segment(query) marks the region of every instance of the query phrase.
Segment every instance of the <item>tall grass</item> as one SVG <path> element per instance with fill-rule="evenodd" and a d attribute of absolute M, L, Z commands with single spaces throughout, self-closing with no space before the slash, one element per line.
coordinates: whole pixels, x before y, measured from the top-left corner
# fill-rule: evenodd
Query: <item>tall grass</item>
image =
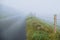
<path fill-rule="evenodd" d="M 52 25 L 50 25 L 42 20 L 35 17 L 28 17 L 26 20 L 27 28 L 26 26 L 27 35 L 26 33 L 27 37 L 27 40 L 33 40 L 33 37 L 32 37 L 34 33 L 36 30 L 36 25 L 42 25 L 42 29 L 43 27 L 42 31 L 43 31 L 42 35 L 40 34 L 41 37 L 40 40 L 45 40 L 49 39 L 47 40 L 60 40 L 60 31 L 57 30 L 55 34 L 54 31 L 53 27 L 54 28 Z M 41 30 L 40 29 L 40 31 L 41 31 Z M 46 37 L 46 35 L 47 35 L 47 36 Z M 42 36 L 43 36 L 43 37 L 42 38 Z M 37 38 L 37 37 L 36 36 L 36 38 Z M 47 38 L 47 39 L 46 39 L 46 38 Z"/>

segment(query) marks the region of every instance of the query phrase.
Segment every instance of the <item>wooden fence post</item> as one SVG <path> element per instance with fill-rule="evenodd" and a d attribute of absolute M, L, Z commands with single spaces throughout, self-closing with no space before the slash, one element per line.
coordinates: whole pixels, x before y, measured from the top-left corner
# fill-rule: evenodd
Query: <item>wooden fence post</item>
<path fill-rule="evenodd" d="M 54 18 L 54 31 L 56 34 L 56 20 L 57 18 L 55 13 Z"/>

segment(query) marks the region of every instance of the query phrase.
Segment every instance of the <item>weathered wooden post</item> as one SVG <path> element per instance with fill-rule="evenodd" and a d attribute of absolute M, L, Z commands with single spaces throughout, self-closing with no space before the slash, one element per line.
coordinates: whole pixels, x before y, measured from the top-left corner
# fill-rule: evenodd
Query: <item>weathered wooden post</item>
<path fill-rule="evenodd" d="M 54 31 L 56 34 L 56 26 L 57 20 L 56 22 L 57 16 L 55 13 L 54 18 Z"/>

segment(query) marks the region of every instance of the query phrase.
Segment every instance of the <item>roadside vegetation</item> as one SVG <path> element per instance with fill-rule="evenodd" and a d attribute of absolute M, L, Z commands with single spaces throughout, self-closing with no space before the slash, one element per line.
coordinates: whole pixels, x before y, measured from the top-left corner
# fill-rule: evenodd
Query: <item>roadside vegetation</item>
<path fill-rule="evenodd" d="M 32 37 L 35 31 L 36 31 L 36 27 L 37 25 L 41 25 L 43 29 L 42 30 L 43 32 L 41 36 L 40 34 L 41 37 L 41 40 L 46 40 L 46 38 L 49 40 L 60 40 L 60 32 L 57 27 L 56 33 L 54 33 L 54 29 L 53 25 L 50 25 L 46 22 L 45 22 L 42 20 L 35 17 L 28 17 L 26 20 L 27 28 L 26 26 L 27 35 L 26 33 L 27 37 L 27 40 L 33 40 Z M 42 37 L 43 35 L 44 37 L 45 38 Z M 41 31 L 41 30 L 40 30 L 40 31 Z"/>

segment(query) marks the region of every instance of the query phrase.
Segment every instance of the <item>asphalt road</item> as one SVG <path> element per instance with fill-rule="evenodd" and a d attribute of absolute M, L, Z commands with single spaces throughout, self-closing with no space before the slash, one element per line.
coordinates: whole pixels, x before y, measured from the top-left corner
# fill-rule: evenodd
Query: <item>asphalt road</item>
<path fill-rule="evenodd" d="M 0 40 L 26 40 L 26 19 L 25 21 L 26 18 L 25 17 L 15 16 L 10 16 L 12 17 L 3 18 L 5 19 L 0 19 Z"/>

